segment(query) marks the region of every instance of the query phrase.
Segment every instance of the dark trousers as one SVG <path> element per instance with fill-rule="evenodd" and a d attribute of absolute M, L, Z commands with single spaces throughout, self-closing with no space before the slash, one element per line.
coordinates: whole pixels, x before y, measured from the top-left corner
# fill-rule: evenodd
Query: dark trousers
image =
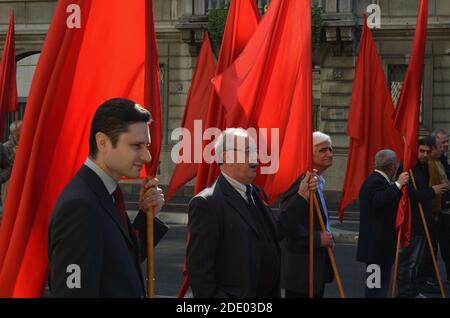
<path fill-rule="evenodd" d="M 426 240 L 424 236 L 411 236 L 411 238 L 409 246 L 401 249 L 399 257 L 398 274 L 398 297 L 416 297 L 419 293 L 419 289 L 417 279 L 418 270 L 422 260 Z"/>
<path fill-rule="evenodd" d="M 373 273 L 370 273 L 370 272 L 366 274 L 365 285 L 365 298 L 386 298 L 388 297 L 391 275 L 391 266 L 389 265 L 380 265 L 380 287 L 369 288 L 367 284 L 367 278 Z M 365 264 L 368 266 L 371 264 Z"/>
<path fill-rule="evenodd" d="M 442 257 L 445 264 L 446 272 L 446 276 L 447 280 L 450 280 L 450 214 L 442 214 L 441 217 L 439 236 L 439 243 L 441 254 Z"/>
<path fill-rule="evenodd" d="M 425 236 L 425 244 L 422 261 L 420 265 L 417 280 L 419 285 L 425 284 L 427 280 L 436 281 L 436 275 L 428 242 Z M 437 260 L 438 249 L 438 245 L 440 226 L 440 218 L 438 217 L 432 219 L 428 225 L 429 231 L 431 237 L 434 254 Z"/>
<path fill-rule="evenodd" d="M 308 293 L 301 293 L 285 289 L 285 298 L 309 298 Z M 313 298 L 323 298 L 324 294 L 325 286 L 323 286 L 319 293 L 313 295 Z"/>

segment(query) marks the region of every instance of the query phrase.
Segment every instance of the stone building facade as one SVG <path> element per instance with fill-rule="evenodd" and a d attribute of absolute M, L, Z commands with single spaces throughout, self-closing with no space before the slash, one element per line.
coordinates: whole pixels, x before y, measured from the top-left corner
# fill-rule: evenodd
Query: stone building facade
<path fill-rule="evenodd" d="M 350 101 L 360 33 L 364 14 L 370 4 L 377 4 L 381 10 L 381 28 L 372 30 L 392 93 L 396 101 L 407 66 L 415 29 L 419 0 L 311 0 L 312 6 L 321 8 L 323 25 L 323 41 L 314 54 L 314 66 L 313 71 L 314 121 L 315 127 L 332 136 L 335 150 L 335 163 L 326 173 L 328 199 L 334 203 L 338 202 L 345 172 L 349 140 L 345 133 L 348 108 Z M 224 7 L 230 0 L 154 0 L 156 27 L 161 78 L 161 92 L 163 112 L 163 139 L 159 176 L 163 184 L 168 184 L 174 165 L 169 157 L 174 142 L 170 140 L 171 131 L 180 125 L 187 95 L 200 44 L 208 22 L 207 14 L 209 9 Z M 438 127 L 450 129 L 450 0 L 429 0 L 429 19 L 425 66 L 425 80 L 423 84 L 421 122 L 421 132 L 425 134 Z M 18 81 L 20 101 L 25 104 L 34 71 L 57 1 L 43 0 L 18 1 L 14 0 L 1 0 L 0 5 L 0 43 L 4 42 L 10 10 L 14 10 L 16 23 L 16 40 L 18 67 Z M 269 0 L 255 0 L 261 9 L 268 5 Z M 138 186 L 129 183 L 128 192 L 136 192 Z M 189 195 L 193 187 L 187 187 L 181 194 Z"/>

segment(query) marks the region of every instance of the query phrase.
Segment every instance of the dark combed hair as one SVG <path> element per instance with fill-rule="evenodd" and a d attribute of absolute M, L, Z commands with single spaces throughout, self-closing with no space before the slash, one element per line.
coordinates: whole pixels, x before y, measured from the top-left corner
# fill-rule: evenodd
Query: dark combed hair
<path fill-rule="evenodd" d="M 432 136 L 427 136 L 429 137 L 426 137 L 419 139 L 419 145 L 427 146 L 431 148 L 435 146 L 436 146 L 436 138 Z"/>
<path fill-rule="evenodd" d="M 99 132 L 101 132 L 108 136 L 112 143 L 113 147 L 115 147 L 121 133 L 128 132 L 129 125 L 132 124 L 141 122 L 148 123 L 151 121 L 151 114 L 147 110 L 130 100 L 122 98 L 116 98 L 105 101 L 96 111 L 91 124 L 89 139 L 89 155 L 95 159 L 98 150 L 95 136 Z"/>

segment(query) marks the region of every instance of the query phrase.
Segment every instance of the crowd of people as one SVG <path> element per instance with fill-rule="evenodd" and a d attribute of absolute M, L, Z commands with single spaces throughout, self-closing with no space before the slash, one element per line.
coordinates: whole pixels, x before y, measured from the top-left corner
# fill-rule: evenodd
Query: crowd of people
<path fill-rule="evenodd" d="M 336 279 L 329 250 L 335 246 L 329 219 L 329 212 L 324 194 L 325 185 L 324 172 L 333 164 L 333 150 L 331 137 L 321 132 L 313 132 L 312 170 L 301 175 L 282 196 L 279 214 L 273 211 L 263 190 L 253 183 L 257 173 L 257 151 L 256 144 L 246 130 L 239 128 L 228 128 L 218 137 L 215 147 L 221 173 L 216 181 L 191 199 L 188 210 L 189 239 L 186 251 L 186 267 L 194 297 L 269 298 L 280 297 L 283 288 L 287 298 L 324 297 L 326 284 Z M 89 155 L 81 168 L 61 193 L 54 208 L 48 232 L 49 278 L 50 294 L 55 297 L 145 297 L 146 291 L 140 264 L 146 257 L 146 218 L 154 217 L 154 244 L 160 241 L 168 228 L 155 217 L 164 203 L 164 196 L 155 177 L 142 183 L 139 201 L 140 211 L 132 224 L 128 218 L 119 182 L 122 177 L 137 178 L 144 164 L 152 161 L 148 148 L 151 142 L 148 126 L 152 116 L 144 108 L 127 99 L 112 99 L 101 105 L 96 112 L 91 124 L 89 139 Z M 419 139 L 416 165 L 404 173 L 398 154 L 389 149 L 380 150 L 375 156 L 373 173 L 367 177 L 360 190 L 360 225 L 356 260 L 368 266 L 378 265 L 381 274 L 379 287 L 365 284 L 365 297 L 372 298 L 388 297 L 396 251 L 396 218 L 398 206 L 404 191 L 408 192 L 411 208 L 411 230 L 409 243 L 399 250 L 397 297 L 425 297 L 422 293 L 439 292 L 430 250 L 425 238 L 425 225 L 429 230 L 434 254 L 440 253 L 445 263 L 447 284 L 450 278 L 450 199 L 449 190 L 450 168 L 447 157 L 449 138 L 444 129 L 437 129 L 428 137 Z M 20 136 L 21 122 L 15 122 L 10 127 L 11 133 L 8 141 L 0 147 L 1 158 L 0 180 L 6 189 Z M 70 269 L 75 265 L 81 270 L 79 280 L 69 284 Z M 319 213 L 314 217 L 312 239 L 310 235 L 309 211 L 313 203 Z M 313 252 L 312 285 L 310 278 L 310 238 Z M 421 209 L 424 214 L 425 224 L 420 215 Z M 146 210 L 153 207 L 153 216 Z"/>
<path fill-rule="evenodd" d="M 430 136 L 419 139 L 419 143 L 416 163 L 409 172 L 402 172 L 396 180 L 397 171 L 402 171 L 402 166 L 393 150 L 383 150 L 377 153 L 375 160 L 375 171 L 363 184 L 360 194 L 360 228 L 357 259 L 369 265 L 376 264 L 380 266 L 382 275 L 381 288 L 375 289 L 366 288 L 366 297 L 386 297 L 388 293 L 392 268 L 395 258 L 397 237 L 395 231 L 397 209 L 402 193 L 402 187 L 407 187 L 411 208 L 411 227 L 409 244 L 400 248 L 398 266 L 398 297 L 409 298 L 423 298 L 425 293 L 439 293 L 439 288 L 425 229 L 425 225 L 430 234 L 433 250 L 437 258 L 439 251 L 446 267 L 446 282 L 450 284 L 450 223 L 448 219 L 450 215 L 450 198 L 449 191 L 450 169 L 447 156 L 449 141 L 448 133 L 442 129 L 437 129 Z M 423 211 L 424 218 L 419 214 Z"/>

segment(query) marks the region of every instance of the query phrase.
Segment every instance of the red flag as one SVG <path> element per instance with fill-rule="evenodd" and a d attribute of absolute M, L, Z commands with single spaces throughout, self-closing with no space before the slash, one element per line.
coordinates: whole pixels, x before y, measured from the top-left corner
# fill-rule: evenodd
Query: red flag
<path fill-rule="evenodd" d="M 216 74 L 220 74 L 238 57 L 257 28 L 260 18 L 260 14 L 255 1 L 251 0 L 236 0 L 230 2 L 230 4 L 217 66 Z M 221 130 L 226 129 L 225 115 L 225 111 L 217 94 L 213 92 L 210 99 L 208 109 L 208 113 L 204 129 L 215 127 Z M 212 184 L 216 179 L 220 170 L 216 163 L 209 164 L 203 161 L 199 166 L 196 183 L 195 192 L 197 193 Z M 208 142 L 203 143 L 204 148 Z"/>
<path fill-rule="evenodd" d="M 115 97 L 124 97 L 145 105 L 144 92 L 149 86 L 145 84 L 145 65 L 147 54 L 148 27 L 145 14 L 150 2 L 142 0 L 125 3 L 121 0 L 96 1 L 84 0 L 63 0 L 58 3 L 35 73 L 22 128 L 21 143 L 15 160 L 0 233 L 0 297 L 36 297 L 41 295 L 48 272 L 47 245 L 47 234 L 48 224 L 55 201 L 62 190 L 88 156 L 88 137 L 91 120 L 98 106 L 106 100 Z M 77 21 L 81 22 L 79 29 Z"/>
<path fill-rule="evenodd" d="M 208 34 L 206 32 L 192 79 L 191 84 L 187 98 L 181 127 L 188 129 L 191 135 L 190 141 L 190 145 L 195 145 L 194 134 L 194 120 L 201 120 L 202 123 L 206 121 L 207 109 L 210 96 L 213 91 L 211 81 L 215 74 L 216 69 L 216 65 Z M 167 192 L 167 200 L 169 200 L 177 190 L 196 176 L 199 163 L 194 161 L 195 154 L 191 152 L 195 152 L 195 148 L 191 150 L 190 163 L 181 162 L 176 165 L 169 184 Z"/>
<path fill-rule="evenodd" d="M 312 167 L 312 57 L 310 1 L 291 1 L 273 0 L 270 5 L 257 30 L 237 60 L 222 74 L 213 79 L 214 86 L 227 110 L 227 123 L 236 126 L 279 129 L 279 152 L 279 167 L 276 173 L 258 176 L 256 182 L 262 186 L 268 195 L 271 203 L 281 194 L 304 172 Z M 271 145 L 271 139 L 267 138 L 267 145 Z M 269 153 L 275 149 L 269 147 Z"/>
<path fill-rule="evenodd" d="M 403 134 L 405 142 L 404 147 L 404 156 L 403 167 L 404 171 L 408 171 L 417 163 L 418 153 L 419 119 L 421 96 L 424 67 L 424 59 L 426 43 L 426 39 L 428 12 L 428 0 L 422 0 L 420 5 L 412 51 L 407 71 L 397 106 L 394 113 L 394 121 L 396 129 Z M 403 189 L 403 195 L 398 208 L 396 223 L 397 230 L 401 230 L 401 241 L 403 246 L 409 245 L 411 225 L 411 210 L 410 201 L 405 186 Z"/>
<path fill-rule="evenodd" d="M 400 159 L 403 153 L 403 143 L 401 134 L 394 127 L 392 117 L 394 108 L 380 59 L 370 30 L 367 25 L 365 17 L 361 36 L 359 53 L 354 77 L 354 81 L 347 125 L 347 134 L 350 138 L 350 145 L 342 197 L 339 208 L 339 216 L 341 223 L 345 207 L 352 202 L 357 199 L 361 185 L 373 170 L 375 153 L 383 149 L 393 149 Z"/>
<path fill-rule="evenodd" d="M 3 135 L 4 128 L 6 117 L 8 112 L 15 112 L 18 108 L 18 99 L 16 79 L 15 41 L 14 16 L 15 14 L 11 13 L 8 31 L 6 37 L 0 68 L 0 134 Z"/>
<path fill-rule="evenodd" d="M 141 39 L 145 44 L 145 79 L 144 106 L 149 110 L 152 115 L 152 121 L 149 128 L 151 137 L 150 150 L 152 161 L 146 165 L 145 169 L 147 175 L 153 177 L 157 175 L 157 170 L 159 161 L 162 139 L 162 117 L 160 93 L 160 86 L 159 67 L 154 20 L 154 1 L 152 0 L 142 4 L 139 0 L 140 5 L 145 5 L 145 32 L 146 30 L 145 38 Z"/>

